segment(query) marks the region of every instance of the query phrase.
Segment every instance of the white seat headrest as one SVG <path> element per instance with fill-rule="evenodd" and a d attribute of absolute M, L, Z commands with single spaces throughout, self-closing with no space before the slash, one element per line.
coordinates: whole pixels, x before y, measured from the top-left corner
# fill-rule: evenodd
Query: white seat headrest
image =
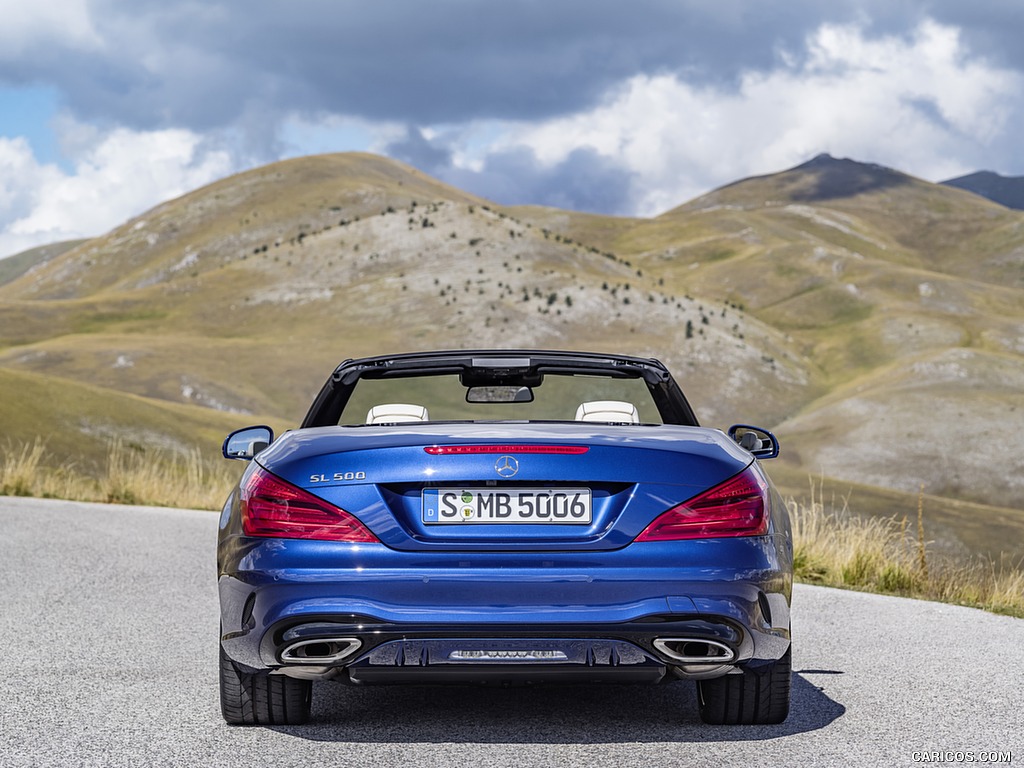
<path fill-rule="evenodd" d="M 580 404 L 576 412 L 575 420 L 580 421 L 614 422 L 639 423 L 639 415 L 635 404 L 623 401 L 593 401 Z"/>
<path fill-rule="evenodd" d="M 428 421 L 428 413 L 426 407 L 410 404 L 381 404 L 371 407 L 367 414 L 366 424 L 397 423 L 423 421 Z"/>

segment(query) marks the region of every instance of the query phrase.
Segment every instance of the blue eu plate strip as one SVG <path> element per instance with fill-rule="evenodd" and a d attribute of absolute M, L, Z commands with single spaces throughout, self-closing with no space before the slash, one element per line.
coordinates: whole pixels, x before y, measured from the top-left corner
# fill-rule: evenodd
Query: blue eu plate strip
<path fill-rule="evenodd" d="M 436 489 L 424 489 L 422 493 L 422 519 L 424 523 L 434 522 L 438 522 L 438 503 L 439 491 Z"/>

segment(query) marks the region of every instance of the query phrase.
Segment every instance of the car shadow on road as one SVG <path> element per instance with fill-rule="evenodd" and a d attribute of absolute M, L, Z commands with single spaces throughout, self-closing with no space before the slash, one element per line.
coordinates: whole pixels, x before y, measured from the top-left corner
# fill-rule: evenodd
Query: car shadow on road
<path fill-rule="evenodd" d="M 513 688 L 445 686 L 417 686 L 356 688 L 333 684 L 316 685 L 311 723 L 303 726 L 273 727 L 278 732 L 313 741 L 360 743 L 452 743 L 593 744 L 627 742 L 693 742 L 763 740 L 821 729 L 842 716 L 847 709 L 812 681 L 827 682 L 823 675 L 843 674 L 829 669 L 794 672 L 790 716 L 783 724 L 774 726 L 707 726 L 699 720 L 695 684 L 682 681 L 660 686 L 557 686 Z"/>

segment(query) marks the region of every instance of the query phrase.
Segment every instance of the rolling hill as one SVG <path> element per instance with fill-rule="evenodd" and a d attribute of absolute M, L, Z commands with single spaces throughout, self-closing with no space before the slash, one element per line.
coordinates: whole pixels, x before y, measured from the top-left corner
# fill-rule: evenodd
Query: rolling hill
<path fill-rule="evenodd" d="M 344 357 L 442 347 L 537 347 L 612 350 L 659 357 L 677 372 L 703 423 L 723 427 L 735 421 L 762 423 L 780 432 L 785 450 L 775 473 L 794 493 L 806 487 L 808 475 L 825 474 L 841 489 L 854 488 L 864 507 L 886 514 L 915 510 L 922 485 L 936 520 L 935 538 L 978 551 L 1024 553 L 1024 473 L 1020 473 L 1020 393 L 1024 388 L 1024 215 L 961 190 L 922 181 L 888 168 L 821 156 L 785 172 L 735 182 L 652 219 L 609 217 L 536 207 L 502 207 L 440 183 L 401 163 L 362 153 L 288 160 L 235 176 L 163 204 L 107 234 L 46 257 L 21 256 L 23 269 L 0 284 L 0 390 L 5 413 L 29 375 L 59 404 L 84 384 L 113 404 L 119 399 L 185 409 L 185 425 L 209 413 L 210 424 L 295 423 L 330 370 Z M 79 430 L 62 405 L 10 421 L 9 440 Z M 137 428 L 217 451 L 206 432 L 173 431 L 158 418 L 139 412 Z M 96 435 L 127 430 L 106 404 L 90 423 Z M 54 441 L 54 454 L 72 460 L 95 445 Z"/>
<path fill-rule="evenodd" d="M 19 277 L 32 268 L 37 267 L 86 241 L 80 240 L 74 240 L 49 244 L 28 250 L 0 260 L 0 285 L 11 281 Z"/>
<path fill-rule="evenodd" d="M 941 182 L 941 184 L 963 189 L 974 193 L 1007 207 L 1019 210 L 1024 209 L 1024 177 L 1006 177 L 990 171 L 981 171 Z"/>

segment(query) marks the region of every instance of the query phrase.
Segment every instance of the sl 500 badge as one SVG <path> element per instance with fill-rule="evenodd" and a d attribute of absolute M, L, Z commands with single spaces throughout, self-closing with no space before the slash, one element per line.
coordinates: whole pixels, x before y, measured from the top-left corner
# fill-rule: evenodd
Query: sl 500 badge
<path fill-rule="evenodd" d="M 366 479 L 366 473 L 362 471 L 356 472 L 337 472 L 332 475 L 328 474 L 314 474 L 310 476 L 309 482 L 312 483 L 338 482 L 353 481 Z"/>

